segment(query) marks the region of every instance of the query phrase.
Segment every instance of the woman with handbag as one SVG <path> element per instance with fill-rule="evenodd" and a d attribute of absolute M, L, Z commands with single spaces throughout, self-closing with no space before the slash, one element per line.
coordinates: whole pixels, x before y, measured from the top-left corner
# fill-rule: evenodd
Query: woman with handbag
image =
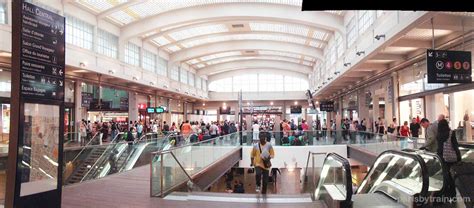
<path fill-rule="evenodd" d="M 445 164 L 448 173 L 450 172 L 451 166 L 460 161 L 461 161 L 461 156 L 458 143 L 454 132 L 452 132 L 446 119 L 441 119 L 438 123 L 438 127 L 437 140 L 438 144 L 437 153 Z M 447 174 L 446 181 L 444 182 L 446 188 L 443 194 L 445 198 L 446 197 L 456 197 L 455 183 L 453 179 L 450 174 Z"/>
<path fill-rule="evenodd" d="M 269 181 L 269 171 L 271 168 L 271 158 L 274 158 L 274 151 L 271 143 L 266 141 L 267 133 L 262 131 L 259 134 L 259 142 L 255 144 L 251 152 L 251 166 L 255 166 L 256 178 L 256 192 L 261 192 L 262 194 L 266 194 L 268 181 Z M 263 180 L 261 179 L 263 174 Z M 262 189 L 259 188 L 262 187 Z"/>

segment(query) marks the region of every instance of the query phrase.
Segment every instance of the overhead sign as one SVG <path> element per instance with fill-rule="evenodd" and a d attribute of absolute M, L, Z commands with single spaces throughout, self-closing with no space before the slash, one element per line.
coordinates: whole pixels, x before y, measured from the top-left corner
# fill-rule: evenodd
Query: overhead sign
<path fill-rule="evenodd" d="M 334 102 L 332 101 L 321 101 L 320 104 L 320 111 L 323 111 L 330 112 L 334 111 Z"/>
<path fill-rule="evenodd" d="M 20 57 L 21 83 L 20 92 L 22 96 L 26 96 L 30 98 L 48 99 L 59 100 L 64 100 L 65 60 L 65 34 L 64 17 L 60 16 L 56 14 L 27 3 L 23 3 L 22 12 L 22 26 L 21 30 Z"/>
<path fill-rule="evenodd" d="M 91 103 L 92 103 L 93 99 L 93 93 L 81 92 L 81 98 L 82 96 L 81 102 L 82 100 L 81 105 L 82 107 L 86 107 L 89 108 Z"/>
<path fill-rule="evenodd" d="M 147 113 L 152 114 L 150 113 L 155 113 L 155 108 L 148 107 L 147 109 Z"/>
<path fill-rule="evenodd" d="M 156 107 L 155 110 L 156 113 L 164 113 L 166 111 L 166 107 L 162 106 L 158 106 L 160 107 Z"/>
<path fill-rule="evenodd" d="M 471 51 L 458 51 L 436 50 L 432 50 L 428 49 L 427 52 L 427 59 L 428 83 L 472 83 L 472 72 Z"/>

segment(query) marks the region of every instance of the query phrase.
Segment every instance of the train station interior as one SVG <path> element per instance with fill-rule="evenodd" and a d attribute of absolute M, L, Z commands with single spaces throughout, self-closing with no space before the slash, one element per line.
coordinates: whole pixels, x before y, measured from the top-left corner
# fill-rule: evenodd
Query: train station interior
<path fill-rule="evenodd" d="M 9 208 L 38 207 L 52 208 L 115 207 L 298 207 L 359 208 L 474 207 L 474 90 L 472 61 L 474 48 L 474 12 L 464 11 L 355 10 L 306 10 L 301 0 L 0 0 L 0 206 Z"/>

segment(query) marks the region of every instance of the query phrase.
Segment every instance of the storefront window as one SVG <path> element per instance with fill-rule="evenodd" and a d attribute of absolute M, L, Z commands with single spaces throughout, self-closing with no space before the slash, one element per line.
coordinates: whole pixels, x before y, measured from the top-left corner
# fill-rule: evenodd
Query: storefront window
<path fill-rule="evenodd" d="M 412 117 L 413 118 L 420 118 L 420 119 L 425 117 L 424 114 L 423 99 L 421 98 L 417 98 L 419 99 L 414 99 L 400 102 L 400 123 L 402 123 L 405 121 L 411 122 Z"/>
<path fill-rule="evenodd" d="M 11 73 L 10 71 L 0 70 L 0 97 L 10 97 L 11 95 Z"/>
<path fill-rule="evenodd" d="M 74 82 L 72 81 L 67 80 L 65 83 L 65 95 L 64 99 L 65 99 L 64 101 L 68 103 L 73 103 L 74 101 Z"/>

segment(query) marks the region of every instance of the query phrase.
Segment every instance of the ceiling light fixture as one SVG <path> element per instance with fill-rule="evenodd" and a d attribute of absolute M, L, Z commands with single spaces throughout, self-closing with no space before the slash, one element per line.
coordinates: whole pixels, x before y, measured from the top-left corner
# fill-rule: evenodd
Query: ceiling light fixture
<path fill-rule="evenodd" d="M 352 63 L 348 62 L 343 64 L 345 68 L 346 67 L 351 66 L 351 64 Z"/>
<path fill-rule="evenodd" d="M 362 54 L 365 55 L 365 51 L 357 51 L 356 54 L 357 56 L 361 56 Z"/>

